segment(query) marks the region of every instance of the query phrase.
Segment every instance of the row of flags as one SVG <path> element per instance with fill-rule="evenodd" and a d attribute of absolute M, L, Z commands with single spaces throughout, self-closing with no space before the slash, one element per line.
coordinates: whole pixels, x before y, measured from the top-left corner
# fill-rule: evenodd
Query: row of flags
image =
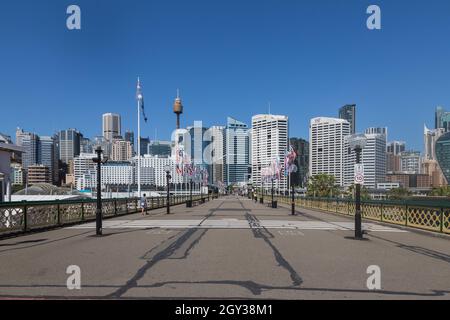
<path fill-rule="evenodd" d="M 294 148 L 290 145 L 289 149 L 285 153 L 283 162 L 281 162 L 279 157 L 273 159 L 271 163 L 268 167 L 261 169 L 261 176 L 263 181 L 280 180 L 282 175 L 287 176 L 291 173 L 296 172 L 298 169 L 295 164 L 295 160 L 298 155 Z"/>

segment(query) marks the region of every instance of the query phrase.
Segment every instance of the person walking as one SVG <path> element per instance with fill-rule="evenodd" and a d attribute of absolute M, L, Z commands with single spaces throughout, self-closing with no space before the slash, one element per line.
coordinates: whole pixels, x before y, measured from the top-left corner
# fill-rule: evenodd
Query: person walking
<path fill-rule="evenodd" d="M 146 194 L 143 194 L 140 200 L 141 212 L 141 214 L 142 216 L 146 215 L 147 207 Z"/>

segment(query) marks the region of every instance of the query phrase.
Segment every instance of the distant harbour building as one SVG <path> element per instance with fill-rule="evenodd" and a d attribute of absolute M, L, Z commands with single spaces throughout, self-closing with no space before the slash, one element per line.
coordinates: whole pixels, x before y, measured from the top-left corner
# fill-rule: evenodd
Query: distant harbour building
<path fill-rule="evenodd" d="M 394 173 L 386 175 L 386 183 L 398 183 L 402 187 L 408 189 L 414 189 L 431 190 L 431 178 L 428 174 L 406 173 Z"/>
<path fill-rule="evenodd" d="M 90 177 L 92 172 L 95 172 L 96 168 L 95 164 L 92 159 L 96 157 L 96 153 L 83 153 L 74 158 L 74 177 L 76 186 L 78 190 L 85 190 L 91 188 Z M 94 186 L 95 188 L 95 183 Z"/>
<path fill-rule="evenodd" d="M 135 178 L 134 166 L 129 162 L 114 161 L 110 161 L 101 166 L 101 183 L 104 188 L 113 187 L 126 186 L 130 186 L 134 184 Z"/>
<path fill-rule="evenodd" d="M 414 174 L 420 174 L 421 172 L 421 165 L 422 161 L 421 159 L 421 155 L 419 151 L 406 151 L 401 153 L 401 172 L 405 173 Z"/>
<path fill-rule="evenodd" d="M 172 158 L 145 155 L 140 159 L 141 167 L 141 183 L 144 185 L 153 185 L 157 187 L 165 187 L 167 184 L 165 167 L 170 165 L 171 169 L 171 177 L 172 175 L 171 183 L 175 184 L 179 184 L 183 182 L 182 177 L 176 171 L 174 162 Z M 132 161 L 137 170 L 137 156 Z"/>
<path fill-rule="evenodd" d="M 271 187 L 271 182 L 265 179 L 261 174 L 268 169 L 277 161 L 282 163 L 285 152 L 288 148 L 288 117 L 283 115 L 260 114 L 252 117 L 251 147 L 252 181 L 254 188 L 259 188 L 262 186 L 267 192 Z M 288 187 L 288 182 L 286 176 L 282 174 L 280 178 L 274 181 L 274 188 L 280 191 L 287 191 Z"/>
<path fill-rule="evenodd" d="M 343 119 L 348 121 L 350 125 L 350 132 L 351 134 L 355 134 L 356 130 L 356 105 L 354 104 L 349 104 L 344 106 L 339 109 L 339 119 Z"/>
<path fill-rule="evenodd" d="M 28 167 L 27 176 L 27 180 L 29 185 L 37 184 L 42 183 L 51 183 L 51 176 L 50 171 L 48 167 L 43 165 L 31 165 Z"/>
<path fill-rule="evenodd" d="M 168 141 L 154 140 L 149 143 L 148 147 L 148 151 L 147 153 L 152 156 L 166 157 L 170 157 L 172 152 L 172 142 Z"/>
<path fill-rule="evenodd" d="M 341 119 L 322 117 L 311 119 L 310 124 L 310 132 L 309 136 L 310 144 L 310 150 L 309 175 L 314 176 L 320 174 L 327 174 L 335 177 L 337 185 L 344 186 L 344 163 L 346 150 L 344 150 L 345 144 L 344 138 L 351 134 L 351 125 L 347 120 Z"/>

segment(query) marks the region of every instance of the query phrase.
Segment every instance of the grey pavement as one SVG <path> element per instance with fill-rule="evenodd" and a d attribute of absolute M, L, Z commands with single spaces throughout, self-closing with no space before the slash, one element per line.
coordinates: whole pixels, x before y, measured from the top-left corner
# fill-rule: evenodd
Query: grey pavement
<path fill-rule="evenodd" d="M 93 223 L 12 238 L 0 241 L 0 298 L 51 298 L 164 299 L 422 299 L 450 299 L 450 242 L 448 238 L 440 238 L 365 221 L 364 227 L 368 233 L 365 241 L 353 241 L 352 219 L 309 210 L 300 209 L 296 216 L 292 216 L 287 208 L 272 209 L 243 198 L 227 196 L 193 208 L 173 207 L 171 215 L 166 215 L 164 209 L 155 210 L 145 217 L 135 214 L 104 221 L 104 237 L 96 237 Z M 78 265 L 81 270 L 81 290 L 68 290 L 66 283 L 68 277 L 67 266 Z M 366 284 L 368 277 L 367 268 L 372 265 L 379 266 L 381 271 L 381 290 L 369 290 Z"/>

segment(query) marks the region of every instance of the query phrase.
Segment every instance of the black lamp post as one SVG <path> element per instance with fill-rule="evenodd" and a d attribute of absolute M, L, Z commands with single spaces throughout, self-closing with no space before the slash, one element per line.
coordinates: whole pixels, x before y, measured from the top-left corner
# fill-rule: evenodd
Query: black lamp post
<path fill-rule="evenodd" d="M 101 237 L 102 233 L 102 199 L 101 176 L 101 164 L 103 164 L 107 162 L 108 161 L 107 157 L 103 157 L 103 159 L 102 160 L 102 155 L 103 151 L 99 145 L 95 151 L 97 155 L 97 157 L 92 159 L 95 164 L 96 162 L 97 166 L 97 198 L 96 221 L 96 235 Z"/>
<path fill-rule="evenodd" d="M 362 240 L 363 238 L 362 226 L 361 203 L 361 182 L 357 181 L 357 177 L 355 176 L 356 191 L 355 192 L 355 240 Z M 349 136 L 347 140 L 351 149 L 355 151 L 356 159 L 356 165 L 361 164 L 361 155 L 362 151 L 366 144 L 366 136 L 363 134 L 357 134 Z"/>
<path fill-rule="evenodd" d="M 201 180 L 199 184 L 200 187 L 201 203 L 204 203 L 203 198 L 203 171 L 201 171 L 200 176 L 201 176 Z"/>
<path fill-rule="evenodd" d="M 261 174 L 261 192 L 260 203 L 263 204 L 264 202 L 264 194 L 263 181 L 263 177 Z"/>
<path fill-rule="evenodd" d="M 188 207 L 192 207 L 193 203 L 192 195 L 193 181 L 191 177 L 190 182 L 190 198 L 186 205 Z"/>
<path fill-rule="evenodd" d="M 290 179 L 291 183 L 291 191 L 292 195 L 291 196 L 291 214 L 294 215 L 295 215 L 295 189 L 292 178 L 292 172 L 289 174 L 291 175 Z"/>
<path fill-rule="evenodd" d="M 166 173 L 167 191 L 167 214 L 170 214 L 170 184 L 171 174 L 170 176 L 171 167 L 168 165 L 166 165 L 165 168 Z"/>

